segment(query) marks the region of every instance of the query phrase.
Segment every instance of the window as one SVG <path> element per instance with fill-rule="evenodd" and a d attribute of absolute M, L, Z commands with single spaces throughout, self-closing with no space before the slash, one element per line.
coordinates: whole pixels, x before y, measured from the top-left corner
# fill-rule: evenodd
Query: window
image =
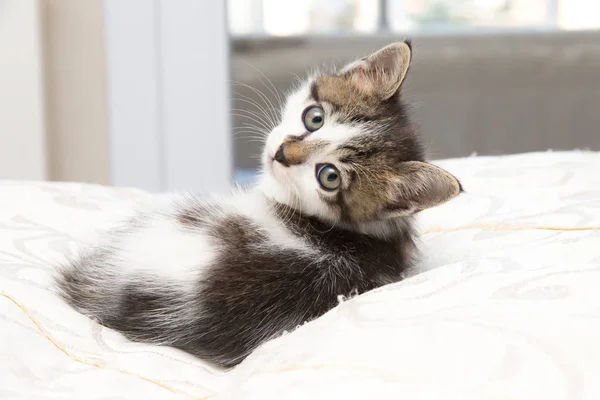
<path fill-rule="evenodd" d="M 485 28 L 500 29 L 600 29 L 600 3 L 586 0 L 296 0 L 292 1 L 270 0 L 230 0 L 228 9 L 230 30 L 233 36 L 252 35 L 285 36 L 311 34 L 354 33 L 371 33 L 390 30 L 394 32 L 430 32 L 463 29 L 481 29 Z"/>

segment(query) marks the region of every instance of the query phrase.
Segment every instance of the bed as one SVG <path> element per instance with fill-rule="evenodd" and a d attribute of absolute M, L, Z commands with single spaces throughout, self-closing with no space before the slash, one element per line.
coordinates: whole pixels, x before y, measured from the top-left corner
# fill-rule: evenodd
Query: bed
<path fill-rule="evenodd" d="M 0 399 L 231 399 L 392 398 L 437 400 L 530 399 L 600 399 L 600 153 L 574 151 L 536 153 L 497 157 L 474 157 L 437 162 L 461 179 L 467 193 L 444 205 L 421 213 L 418 219 L 423 255 L 417 269 L 402 281 L 350 299 L 339 297 L 340 304 L 325 315 L 265 344 L 233 371 L 222 372 L 178 350 L 129 342 L 117 333 L 99 325 L 72 310 L 49 290 L 53 268 L 83 245 L 94 242 L 106 227 L 152 197 L 143 191 L 66 183 L 0 182 Z"/>

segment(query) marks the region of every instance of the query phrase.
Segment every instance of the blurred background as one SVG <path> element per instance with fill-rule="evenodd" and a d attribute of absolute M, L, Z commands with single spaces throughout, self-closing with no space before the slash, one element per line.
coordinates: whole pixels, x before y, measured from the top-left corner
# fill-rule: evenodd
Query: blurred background
<path fill-rule="evenodd" d="M 279 105 L 282 96 L 309 70 L 319 66 L 338 65 L 363 56 L 387 44 L 409 36 L 413 38 L 414 58 L 404 91 L 432 159 L 473 155 L 495 155 L 544 150 L 600 149 L 600 2 L 585 0 L 61 0 L 0 0 L 0 179 L 60 180 L 138 187 L 153 191 L 187 189 L 224 191 L 234 181 L 245 183 L 254 180 L 260 147 L 256 132 L 264 131 L 265 117 Z"/>

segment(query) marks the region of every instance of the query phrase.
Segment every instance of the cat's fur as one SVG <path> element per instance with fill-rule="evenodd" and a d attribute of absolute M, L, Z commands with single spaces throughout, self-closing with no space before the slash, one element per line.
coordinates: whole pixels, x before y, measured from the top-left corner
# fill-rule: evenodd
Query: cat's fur
<path fill-rule="evenodd" d="M 280 123 L 267 137 L 263 159 L 263 173 L 259 186 L 224 199 L 174 196 L 167 203 L 144 210 L 120 228 L 107 233 L 105 241 L 63 269 L 57 283 L 62 295 L 74 308 L 134 340 L 174 346 L 227 368 L 240 362 L 261 343 L 322 314 L 338 304 L 338 296 L 356 291 L 360 293 L 400 280 L 416 254 L 411 214 L 447 201 L 462 191 L 457 178 L 425 161 L 422 147 L 399 94 L 411 59 L 410 42 L 395 43 L 332 74 L 316 74 L 287 99 Z M 315 176 L 320 164 L 331 164 L 338 168 L 342 185 L 336 190 L 323 190 Z M 311 133 L 303 123 L 303 110 L 317 104 L 324 110 L 324 125 Z"/>

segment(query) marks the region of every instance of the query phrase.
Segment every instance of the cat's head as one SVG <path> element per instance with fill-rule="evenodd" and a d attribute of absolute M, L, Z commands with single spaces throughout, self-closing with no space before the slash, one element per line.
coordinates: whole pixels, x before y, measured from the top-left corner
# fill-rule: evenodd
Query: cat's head
<path fill-rule="evenodd" d="M 442 169 L 425 162 L 423 148 L 400 98 L 400 91 L 411 61 L 411 44 L 407 41 L 392 44 L 331 74 L 315 74 L 289 97 L 282 111 L 281 122 L 269 133 L 264 150 L 262 186 L 269 196 L 301 212 L 335 222 L 356 223 L 374 221 L 408 215 L 443 203 L 459 194 L 461 187 L 458 179 Z"/>

